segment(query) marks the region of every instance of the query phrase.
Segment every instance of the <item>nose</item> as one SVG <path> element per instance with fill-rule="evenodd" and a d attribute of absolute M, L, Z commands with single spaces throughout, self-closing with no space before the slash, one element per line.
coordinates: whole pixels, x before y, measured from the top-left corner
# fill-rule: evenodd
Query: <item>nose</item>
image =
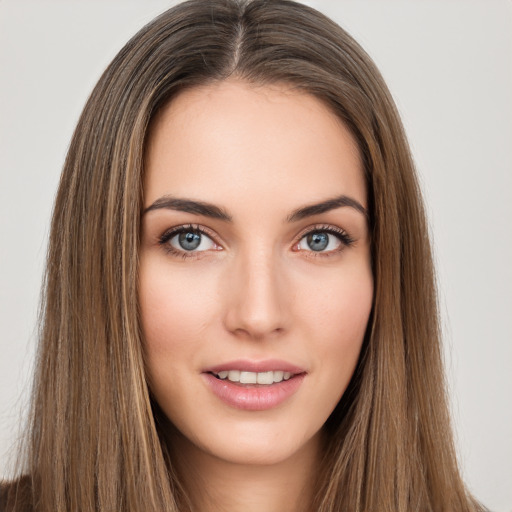
<path fill-rule="evenodd" d="M 285 278 L 279 267 L 279 263 L 270 251 L 260 250 L 236 257 L 227 271 L 229 275 L 224 291 L 225 301 L 226 306 L 224 320 L 226 329 L 238 337 L 259 340 L 282 333 L 286 328 L 288 312 L 287 307 Z"/>

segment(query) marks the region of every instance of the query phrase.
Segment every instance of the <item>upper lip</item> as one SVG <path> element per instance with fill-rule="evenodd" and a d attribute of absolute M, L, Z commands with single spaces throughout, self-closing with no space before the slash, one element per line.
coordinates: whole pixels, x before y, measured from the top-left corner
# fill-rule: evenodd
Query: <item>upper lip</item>
<path fill-rule="evenodd" d="M 282 371 L 297 374 L 306 373 L 305 369 L 285 361 L 276 359 L 270 359 L 258 361 L 243 359 L 239 360 L 234 360 L 212 366 L 202 371 L 205 373 L 218 373 L 222 371 L 238 370 L 252 372 L 256 373 L 272 371 Z"/>

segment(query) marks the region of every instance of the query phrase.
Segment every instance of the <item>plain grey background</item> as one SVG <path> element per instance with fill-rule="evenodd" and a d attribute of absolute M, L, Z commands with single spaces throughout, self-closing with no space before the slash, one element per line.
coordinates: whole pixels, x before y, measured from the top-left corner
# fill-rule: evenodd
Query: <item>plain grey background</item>
<path fill-rule="evenodd" d="M 334 18 L 356 38 L 377 62 L 396 100 L 410 139 L 426 198 L 438 266 L 438 274 L 448 376 L 456 436 L 464 476 L 474 494 L 495 512 L 512 512 L 512 210 L 512 3 L 508 0 L 320 0 L 306 2 Z M 36 314 L 53 198 L 71 134 L 87 96 L 110 59 L 141 26 L 175 2 L 159 0 L 51 1 L 0 0 L 0 476 L 8 474 L 10 445 L 16 440 L 26 406 L 36 340 Z"/>

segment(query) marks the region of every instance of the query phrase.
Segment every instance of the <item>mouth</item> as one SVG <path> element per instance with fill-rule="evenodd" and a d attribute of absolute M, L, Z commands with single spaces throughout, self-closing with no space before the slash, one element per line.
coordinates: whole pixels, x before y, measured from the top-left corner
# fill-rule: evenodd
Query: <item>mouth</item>
<path fill-rule="evenodd" d="M 231 408 L 254 411 L 261 411 L 274 408 L 288 401 L 300 388 L 305 379 L 307 372 L 303 369 L 282 361 L 273 360 L 264 362 L 234 361 L 206 369 L 202 372 L 205 382 L 214 395 Z"/>
<path fill-rule="evenodd" d="M 289 380 L 291 378 L 296 374 L 288 371 L 280 370 L 273 371 L 257 372 L 238 370 L 224 370 L 217 372 L 209 372 L 215 377 L 220 380 L 226 380 L 235 384 L 250 385 L 263 385 L 267 386 Z"/>

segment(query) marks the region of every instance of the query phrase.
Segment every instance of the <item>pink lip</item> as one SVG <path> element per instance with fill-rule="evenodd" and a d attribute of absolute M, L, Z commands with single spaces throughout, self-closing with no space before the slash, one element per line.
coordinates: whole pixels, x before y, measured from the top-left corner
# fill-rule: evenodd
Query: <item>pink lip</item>
<path fill-rule="evenodd" d="M 215 373 L 219 373 L 220 371 L 239 370 L 244 371 L 257 372 L 278 371 L 280 370 L 294 374 L 305 373 L 305 369 L 289 363 L 285 361 L 276 359 L 270 359 L 259 361 L 243 360 L 235 360 L 209 367 L 203 370 L 206 373 L 210 372 Z"/>
<path fill-rule="evenodd" d="M 241 385 L 227 380 L 221 380 L 210 373 L 203 373 L 202 375 L 209 387 L 218 398 L 231 407 L 244 410 L 257 411 L 267 410 L 276 407 L 287 400 L 298 390 L 306 375 L 305 373 L 298 374 L 285 381 L 268 385 Z"/>
<path fill-rule="evenodd" d="M 231 407 L 243 410 L 260 411 L 271 409 L 280 405 L 297 392 L 306 375 L 305 370 L 284 361 L 276 360 L 254 361 L 240 360 L 229 362 L 214 366 L 205 370 L 202 375 L 208 386 L 218 398 Z M 290 379 L 269 385 L 246 385 L 218 379 L 213 373 L 234 369 L 243 371 L 260 372 L 281 370 L 294 374 Z"/>

